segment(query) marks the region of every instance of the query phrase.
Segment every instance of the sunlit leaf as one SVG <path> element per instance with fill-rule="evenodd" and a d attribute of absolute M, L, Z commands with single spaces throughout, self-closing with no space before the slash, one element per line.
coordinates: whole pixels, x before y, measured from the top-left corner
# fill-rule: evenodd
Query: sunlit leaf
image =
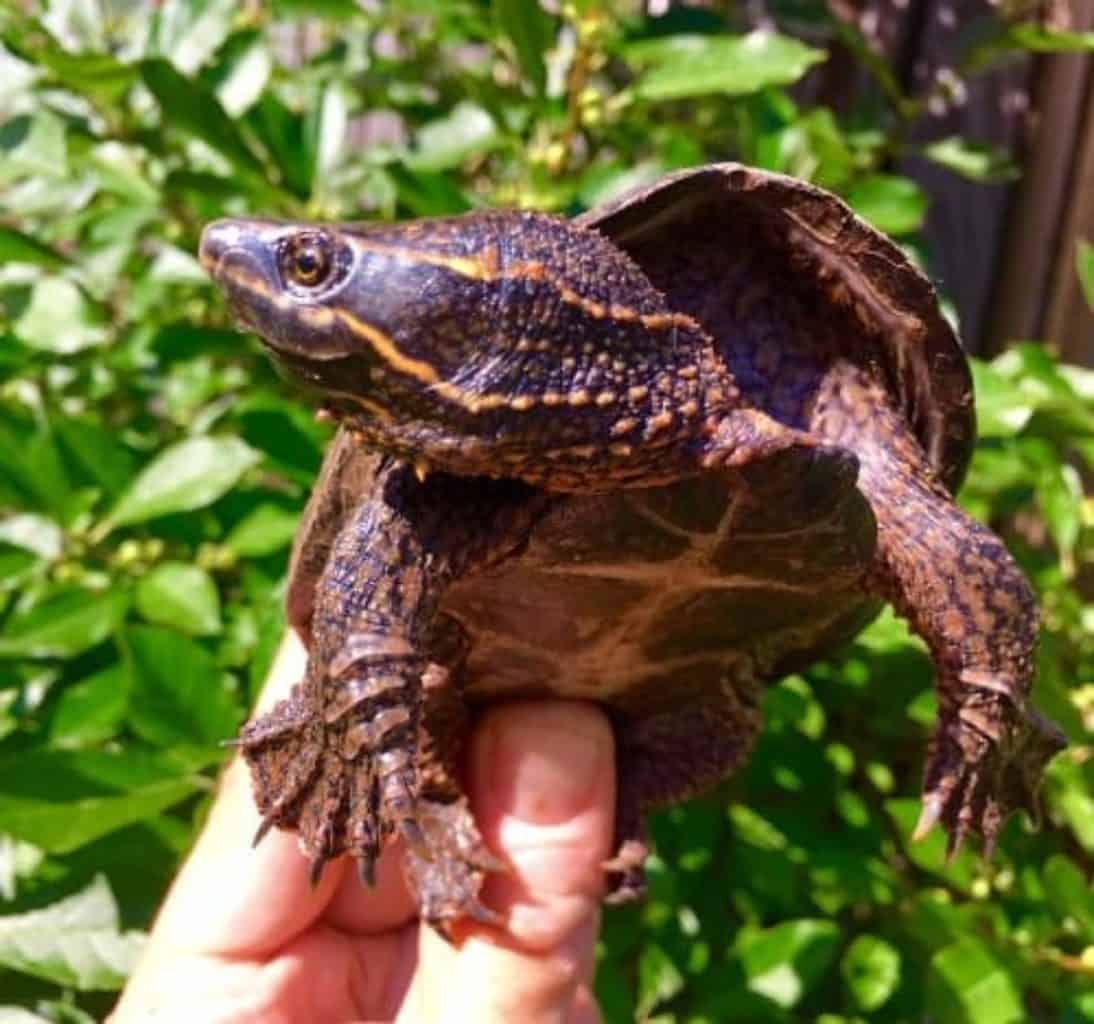
<path fill-rule="evenodd" d="M 83 990 L 114 990 L 120 988 L 136 961 L 144 942 L 144 935 L 133 932 L 123 933 L 116 903 L 105 878 L 99 875 L 82 891 L 39 910 L 0 917 L 0 964 L 72 988 Z"/>
<path fill-rule="evenodd" d="M 746 938 L 739 953 L 751 990 L 768 998 L 782 1007 L 794 1007 L 823 976 L 836 957 L 839 938 L 839 928 L 832 921 L 807 919 L 786 922 Z"/>
<path fill-rule="evenodd" d="M 264 556 L 282 549 L 291 543 L 299 521 L 297 515 L 276 505 L 262 504 L 236 525 L 226 539 L 225 544 L 240 556 L 249 557 Z"/>
<path fill-rule="evenodd" d="M 788 37 L 765 31 L 757 31 L 745 36 L 674 35 L 633 44 L 626 49 L 627 58 L 648 69 L 638 79 L 635 88 L 639 95 L 651 100 L 681 99 L 711 94 L 744 95 L 770 86 L 790 84 L 798 80 L 810 67 L 824 59 L 824 53 Z"/>
<path fill-rule="evenodd" d="M 191 795 L 199 784 L 196 776 L 184 765 L 131 750 L 124 754 L 87 750 L 53 750 L 41 749 L 0 759 L 0 829 L 48 852 L 61 854 L 73 851 L 118 829 L 154 815 Z"/>
<path fill-rule="evenodd" d="M 1012 27 L 1009 32 L 1009 39 L 1020 48 L 1036 52 L 1051 53 L 1077 53 L 1094 52 L 1094 32 L 1077 32 L 1054 29 L 1032 22 L 1026 22 Z"/>
<path fill-rule="evenodd" d="M 927 197 L 920 187 L 910 179 L 886 174 L 874 174 L 858 181 L 847 190 L 846 199 L 857 213 L 881 231 L 889 234 L 900 235 L 913 233 L 922 227 L 927 208 Z"/>
<path fill-rule="evenodd" d="M 220 630 L 221 624 L 219 595 L 214 581 L 206 571 L 198 566 L 175 562 L 166 562 L 151 568 L 138 582 L 134 592 L 136 610 L 149 622 L 170 626 L 181 631 L 197 635 L 213 634 Z"/>
<path fill-rule="evenodd" d="M 1019 992 L 1005 968 L 990 955 L 981 942 L 973 938 L 967 938 L 936 953 L 931 959 L 927 988 L 927 1000 L 930 1011 L 938 1020 L 960 1022 L 964 1024 L 1009 1024 L 1029 1020 Z"/>
<path fill-rule="evenodd" d="M 110 636 L 122 619 L 128 606 L 128 598 L 124 591 L 95 592 L 74 587 L 58 588 L 26 611 L 19 612 L 8 619 L 0 633 L 0 656 L 13 657 L 18 656 L 34 658 L 71 657 L 100 643 Z"/>
<path fill-rule="evenodd" d="M 901 970 L 901 956 L 897 949 L 887 942 L 873 935 L 862 934 L 857 936 L 847 949 L 841 961 L 841 972 L 845 983 L 859 1009 L 868 1012 L 876 1011 L 889 999 L 900 982 Z"/>
<path fill-rule="evenodd" d="M 1081 239 L 1077 242 L 1076 261 L 1077 272 L 1087 304 L 1092 314 L 1094 314 L 1094 245 Z"/>
<path fill-rule="evenodd" d="M 456 105 L 446 117 L 425 124 L 417 134 L 415 147 L 408 159 L 409 166 L 418 171 L 437 171 L 456 166 L 469 156 L 489 149 L 497 137 L 497 131 L 492 117 L 483 109 L 467 101 Z"/>
<path fill-rule="evenodd" d="M 1020 171 L 1006 151 L 987 145 L 971 143 L 955 135 L 924 146 L 924 153 L 930 160 L 970 180 L 980 182 L 1005 182 L 1014 180 L 1020 176 Z"/>
<path fill-rule="evenodd" d="M 225 685 L 224 675 L 210 655 L 195 642 L 173 631 L 156 627 L 134 627 L 127 634 L 133 677 L 129 716 L 134 730 L 150 742 L 163 746 L 181 743 L 212 747 L 233 736 L 240 718 L 240 710 L 232 694 Z"/>
<path fill-rule="evenodd" d="M 85 747 L 101 742 L 115 735 L 126 713 L 131 683 L 126 664 L 120 662 L 66 687 L 58 700 L 50 721 L 50 737 L 53 744 L 59 747 Z"/>
<path fill-rule="evenodd" d="M 500 28 L 513 44 L 524 76 L 541 96 L 546 87 L 546 66 L 543 54 L 549 49 L 553 34 L 552 20 L 540 5 L 539 0 L 493 0 L 494 16 Z"/>
<path fill-rule="evenodd" d="M 30 263 L 52 270 L 59 269 L 67 265 L 67 259 L 48 245 L 13 228 L 0 225 L 0 265 L 7 262 L 16 263 Z"/>
<path fill-rule="evenodd" d="M 161 106 L 166 124 L 201 140 L 222 154 L 239 169 L 260 176 L 264 173 L 261 162 L 244 139 L 236 124 L 226 113 L 214 94 L 198 81 L 187 78 L 166 61 L 159 59 L 146 59 L 140 66 L 142 79 Z"/>
<path fill-rule="evenodd" d="M 119 499 L 109 516 L 109 523 L 114 527 L 143 522 L 168 514 L 194 510 L 214 502 L 233 486 L 243 474 L 257 463 L 260 455 L 236 437 L 219 437 L 197 437 L 180 442 L 165 450 L 141 472 Z"/>

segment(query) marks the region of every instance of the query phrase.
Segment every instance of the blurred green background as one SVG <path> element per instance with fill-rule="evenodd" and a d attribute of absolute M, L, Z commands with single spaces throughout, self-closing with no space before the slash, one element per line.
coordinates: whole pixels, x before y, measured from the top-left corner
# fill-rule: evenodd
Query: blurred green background
<path fill-rule="evenodd" d="M 156 906 L 201 822 L 230 738 L 244 719 L 283 628 L 281 601 L 288 545 L 329 434 L 277 379 L 253 342 L 236 333 L 193 255 L 201 225 L 220 214 L 250 212 L 309 218 L 399 218 L 510 204 L 573 213 L 672 168 L 730 157 L 807 177 L 835 190 L 932 268 L 921 230 L 931 197 L 897 170 L 911 152 L 963 178 L 993 183 L 1018 173 L 1003 154 L 956 136 L 917 147 L 908 128 L 940 93 L 909 93 L 847 19 L 814 2 L 773 5 L 767 32 L 749 33 L 749 8 L 581 3 L 540 7 L 528 0 L 317 2 L 0 0 L 0 1004 L 0 1022 L 99 1020 L 113 1002 Z M 895 618 L 884 616 L 837 660 L 773 686 L 764 703 L 767 728 L 749 767 L 716 794 L 658 816 L 649 901 L 606 913 L 597 987 L 607 1022 L 848 1021 L 1094 1022 L 1094 697 L 1091 544 L 1094 509 L 1080 482 L 1094 463 L 1094 373 L 1056 363 L 1048 346 L 1027 341 L 976 367 L 981 439 L 962 501 L 1006 537 L 1040 592 L 1045 625 L 1036 702 L 1066 730 L 1072 745 L 1048 770 L 1042 831 L 1012 819 L 991 864 L 966 851 L 946 868 L 941 835 L 911 845 L 925 742 L 935 709 L 926 655 Z M 996 17 L 967 39 L 959 83 L 1022 50 L 1094 50 L 1094 36 Z M 822 105 L 807 76 L 836 50 L 866 85 L 837 113 Z M 1094 304 L 1094 247 L 1079 242 L 1074 265 Z"/>

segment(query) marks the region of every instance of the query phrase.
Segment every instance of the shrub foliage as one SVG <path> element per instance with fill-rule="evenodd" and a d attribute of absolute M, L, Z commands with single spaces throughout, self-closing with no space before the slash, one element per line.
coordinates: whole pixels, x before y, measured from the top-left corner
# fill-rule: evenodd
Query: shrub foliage
<path fill-rule="evenodd" d="M 154 4 L 53 0 L 0 7 L 0 989 L 0 1020 L 88 1021 L 105 1012 L 132 961 L 155 906 L 199 826 L 225 752 L 218 744 L 239 727 L 283 629 L 281 600 L 287 550 L 328 434 L 278 381 L 254 344 L 235 332 L 193 255 L 202 223 L 227 212 L 330 219 L 432 215 L 499 203 L 574 212 L 672 168 L 732 157 L 810 178 L 836 191 L 915 251 L 928 196 L 891 169 L 924 98 L 904 96 L 861 38 L 818 4 L 791 5 L 788 34 L 752 32 L 703 8 L 679 8 L 656 20 L 627 5 L 567 4 L 553 13 L 523 0 L 401 0 L 380 4 L 167 0 Z M 977 371 L 981 439 L 962 501 L 1003 532 L 1039 590 L 1044 614 L 1037 703 L 1068 732 L 1072 747 L 1048 771 L 1043 829 L 1012 820 L 990 865 L 967 851 L 946 867 L 941 836 L 910 843 L 925 741 L 935 710 L 926 657 L 897 620 L 884 616 L 837 660 L 776 684 L 765 697 L 766 731 L 749 767 L 718 793 L 659 816 L 648 903 L 607 913 L 597 986 L 608 1021 L 922 1021 L 985 1023 L 1094 1020 L 1094 797 L 1092 645 L 1094 610 L 1080 594 L 1090 571 L 1091 506 L 1079 484 L 1094 459 L 1094 374 L 1056 364 L 1044 346 L 1023 343 Z M 837 38 L 880 86 L 850 115 L 802 104 L 793 88 Z M 965 74 L 1017 49 L 1091 49 L 1093 38 L 998 22 L 969 38 Z M 1013 172 L 998 155 L 954 137 L 923 151 L 956 173 L 993 180 Z M 1075 255 L 1080 276 L 1094 299 L 1094 250 L 1084 244 Z"/>

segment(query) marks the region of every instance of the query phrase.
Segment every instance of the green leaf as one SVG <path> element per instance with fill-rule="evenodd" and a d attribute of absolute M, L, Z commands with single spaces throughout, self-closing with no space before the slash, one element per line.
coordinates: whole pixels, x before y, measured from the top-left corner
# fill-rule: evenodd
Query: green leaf
<path fill-rule="evenodd" d="M 4 42 L 15 52 L 21 54 L 34 63 L 48 69 L 51 77 L 80 94 L 86 94 L 99 98 L 104 102 L 115 102 L 131 87 L 136 75 L 135 67 L 124 64 L 106 52 L 68 52 L 39 25 L 35 25 L 33 31 L 19 30 L 4 33 Z"/>
<path fill-rule="evenodd" d="M 165 124 L 204 142 L 220 153 L 240 170 L 248 172 L 260 178 L 264 176 L 264 170 L 261 162 L 248 145 L 234 121 L 225 112 L 215 94 L 200 82 L 183 76 L 169 63 L 161 59 L 145 59 L 140 65 L 142 80 L 161 106 Z"/>
<path fill-rule="evenodd" d="M 115 990 L 121 987 L 136 961 L 144 942 L 144 935 L 135 932 L 121 933 L 117 907 L 106 879 L 98 874 L 83 891 L 42 909 L 0 918 L 0 965 L 79 990 Z"/>
<path fill-rule="evenodd" d="M 836 957 L 839 938 L 839 928 L 832 921 L 803 919 L 784 923 L 748 936 L 743 940 L 739 955 L 747 977 L 749 989 L 786 1008 L 796 1005 L 824 975 Z"/>
<path fill-rule="evenodd" d="M 217 96 L 229 116 L 237 117 L 257 102 L 268 82 L 273 68 L 273 62 L 268 45 L 262 34 L 253 29 L 234 34 L 218 58 L 215 74 Z"/>
<path fill-rule="evenodd" d="M 1094 52 L 1094 32 L 1074 32 L 1051 29 L 1032 22 L 1012 26 L 1008 34 L 1011 41 L 1020 48 L 1036 52 L 1051 53 L 1077 53 Z"/>
<path fill-rule="evenodd" d="M 148 622 L 171 626 L 183 632 L 199 635 L 207 635 L 219 632 L 221 628 L 220 601 L 215 583 L 205 570 L 197 566 L 174 562 L 166 562 L 150 570 L 139 580 L 135 592 L 135 608 Z"/>
<path fill-rule="evenodd" d="M 456 105 L 447 116 L 427 123 L 417 132 L 415 149 L 407 158 L 407 165 L 417 171 L 436 172 L 457 166 L 471 155 L 484 152 L 494 145 L 498 136 L 494 120 L 486 110 L 472 103 L 464 101 Z"/>
<path fill-rule="evenodd" d="M 67 686 L 59 697 L 50 722 L 50 738 L 53 745 L 59 747 L 87 747 L 104 741 L 114 736 L 125 717 L 128 705 L 130 682 L 127 666 L 122 662 L 118 662 L 86 678 Z"/>
<path fill-rule="evenodd" d="M 1091 312 L 1094 313 L 1094 245 L 1080 238 L 1077 243 L 1076 258 L 1076 266 L 1077 272 L 1084 296 Z"/>
<path fill-rule="evenodd" d="M 31 236 L 12 228 L 0 225 L 0 265 L 7 263 L 22 263 L 33 264 L 51 270 L 58 270 L 68 265 L 68 260 L 49 246 Z"/>
<path fill-rule="evenodd" d="M 136 468 L 136 460 L 132 453 L 118 441 L 116 434 L 108 430 L 86 417 L 70 417 L 59 416 L 50 421 L 65 449 L 86 476 L 95 481 L 112 497 L 120 493 L 132 479 Z"/>
<path fill-rule="evenodd" d="M 155 9 L 152 32 L 157 53 L 166 57 L 183 73 L 192 74 L 207 61 L 228 36 L 233 18 L 237 13 L 237 4 L 232 0 L 205 0 L 201 3 L 195 3 L 190 0 L 164 0 Z"/>
<path fill-rule="evenodd" d="M 332 83 L 323 90 L 318 102 L 306 120 L 305 131 L 310 157 L 309 162 L 313 179 L 310 186 L 313 191 L 321 191 L 328 177 L 341 160 L 346 147 L 349 106 L 347 92 L 340 83 Z"/>
<path fill-rule="evenodd" d="M 635 84 L 636 93 L 649 100 L 675 100 L 712 94 L 745 95 L 773 86 L 788 85 L 802 77 L 809 68 L 825 59 L 824 52 L 807 46 L 791 38 L 765 31 L 756 31 L 743 36 L 681 34 L 632 44 L 625 49 L 625 56 L 640 65 L 648 67 Z"/>
<path fill-rule="evenodd" d="M 927 208 L 927 196 L 916 183 L 907 178 L 883 174 L 874 174 L 859 180 L 847 192 L 845 198 L 856 212 L 880 231 L 895 235 L 909 234 L 917 231 L 922 227 Z"/>
<path fill-rule="evenodd" d="M 258 506 L 234 527 L 225 540 L 225 544 L 238 555 L 245 557 L 260 557 L 274 553 L 290 544 L 295 534 L 299 519 L 298 513 L 267 503 Z"/>
<path fill-rule="evenodd" d="M 257 463 L 260 455 L 238 438 L 226 436 L 202 436 L 181 441 L 161 452 L 153 462 L 146 466 L 119 499 L 108 518 L 109 528 L 144 522 L 164 515 L 194 510 L 211 504 L 233 487 L 243 474 Z"/>
<path fill-rule="evenodd" d="M 1075 546 L 1078 540 L 1081 523 L 1082 483 L 1075 469 L 1064 461 L 1063 454 L 1046 441 L 1031 438 L 1022 447 L 1023 458 L 1030 466 L 1036 481 L 1037 501 L 1053 539 L 1059 550 L 1066 570 L 1073 569 Z"/>
<path fill-rule="evenodd" d="M 156 627 L 134 627 L 127 634 L 133 679 L 130 707 L 130 721 L 135 731 L 149 742 L 165 747 L 180 743 L 211 747 L 233 736 L 242 715 L 235 698 L 226 686 L 224 674 L 204 649 L 180 634 Z"/>
<path fill-rule="evenodd" d="M 73 587 L 60 587 L 51 591 L 41 600 L 25 611 L 19 611 L 8 619 L 0 636 L 0 656 L 37 658 L 72 657 L 99 644 L 109 637 L 124 617 L 128 604 L 127 594 L 119 591 L 95 592 Z"/>
<path fill-rule="evenodd" d="M 33 287 L 30 301 L 14 325 L 19 339 L 34 348 L 59 355 L 70 355 L 87 348 L 103 344 L 110 337 L 101 311 L 73 281 L 58 277 L 46 277 L 37 281 Z"/>
<path fill-rule="evenodd" d="M 644 1020 L 658 1004 L 668 1000 L 681 991 L 684 985 L 684 978 L 679 969 L 662 947 L 654 943 L 649 943 L 642 951 L 638 964 L 638 990 L 637 1015 Z"/>
<path fill-rule="evenodd" d="M 1091 887 L 1091 882 L 1077 865 L 1064 854 L 1055 854 L 1047 860 L 1042 870 L 1042 878 L 1049 899 L 1060 918 L 1073 917 L 1085 932 L 1088 940 L 1094 940 L 1094 892 Z"/>
<path fill-rule="evenodd" d="M 123 755 L 96 751 L 41 750 L 10 756 L 0 764 L 0 829 L 45 851 L 60 854 L 71 852 L 116 830 L 155 815 L 193 794 L 200 783 L 185 764 L 143 756 L 131 749 Z"/>
<path fill-rule="evenodd" d="M 289 108 L 274 92 L 267 90 L 247 113 L 243 121 L 261 141 L 276 163 L 286 187 L 298 196 L 305 197 L 310 194 L 314 177 L 315 143 L 306 138 L 305 117 Z M 201 182 L 201 191 L 207 191 L 209 183 Z"/>
<path fill-rule="evenodd" d="M 547 78 L 544 54 L 550 47 L 554 34 L 554 23 L 537 0 L 493 0 L 493 10 L 496 23 L 512 43 L 524 76 L 532 85 L 537 95 L 543 96 Z"/>
<path fill-rule="evenodd" d="M 74 801 L 36 800 L 0 794 L 0 828 L 13 835 L 49 852 L 60 854 L 67 853 L 125 826 L 153 816 L 183 800 L 195 792 L 196 786 L 191 779 L 172 779 L 136 786 L 122 796 L 91 796 Z"/>
<path fill-rule="evenodd" d="M 971 363 L 976 401 L 977 432 L 980 437 L 1010 437 L 1020 432 L 1028 423 L 1035 409 L 1035 401 L 1015 383 L 991 365 L 973 359 Z"/>
<path fill-rule="evenodd" d="M 1028 1020 L 1019 992 L 1005 968 L 996 961 L 981 942 L 972 938 L 965 938 L 936 953 L 930 963 L 926 992 L 928 1012 L 937 1020 L 962 1024 L 1006 1024 Z"/>
<path fill-rule="evenodd" d="M 923 152 L 932 161 L 970 180 L 983 183 L 998 183 L 1016 180 L 1020 175 L 1020 170 L 1005 150 L 990 145 L 973 143 L 956 136 L 951 136 L 925 146 Z"/>
<path fill-rule="evenodd" d="M 855 938 L 846 951 L 841 962 L 841 973 L 858 1009 L 869 1012 L 877 1010 L 888 1000 L 899 984 L 901 972 L 901 957 L 899 951 L 889 943 L 873 935 L 861 934 Z"/>

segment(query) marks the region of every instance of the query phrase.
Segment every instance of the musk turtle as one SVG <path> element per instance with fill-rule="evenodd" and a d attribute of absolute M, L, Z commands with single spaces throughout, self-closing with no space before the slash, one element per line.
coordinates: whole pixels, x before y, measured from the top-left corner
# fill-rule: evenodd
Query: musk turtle
<path fill-rule="evenodd" d="M 340 425 L 295 544 L 287 613 L 309 648 L 307 675 L 286 699 L 242 730 L 263 826 L 295 829 L 317 876 L 329 858 L 349 852 L 369 882 L 379 850 L 396 833 L 406 838 L 407 870 L 424 918 L 444 930 L 457 918 L 495 919 L 478 895 L 485 873 L 499 866 L 480 839 L 454 768 L 467 705 L 514 696 L 553 695 L 599 701 L 614 722 L 618 754 L 617 855 L 606 866 L 614 899 L 641 892 L 646 812 L 713 786 L 745 758 L 760 726 L 757 697 L 763 685 L 835 648 L 890 602 L 927 643 L 936 669 L 940 712 L 925 771 L 921 834 L 941 820 L 954 850 L 970 832 L 991 844 L 1011 810 L 1033 806 L 1041 770 L 1063 739 L 1029 704 L 1038 617 L 1030 587 L 1000 540 L 953 503 L 974 441 L 973 395 L 965 358 L 929 284 L 898 248 L 820 188 L 732 163 L 678 172 L 571 221 L 526 211 L 490 211 L 398 224 L 303 224 L 247 219 L 217 221 L 205 230 L 200 254 L 242 325 L 258 333 L 282 372 L 314 392 Z"/>

